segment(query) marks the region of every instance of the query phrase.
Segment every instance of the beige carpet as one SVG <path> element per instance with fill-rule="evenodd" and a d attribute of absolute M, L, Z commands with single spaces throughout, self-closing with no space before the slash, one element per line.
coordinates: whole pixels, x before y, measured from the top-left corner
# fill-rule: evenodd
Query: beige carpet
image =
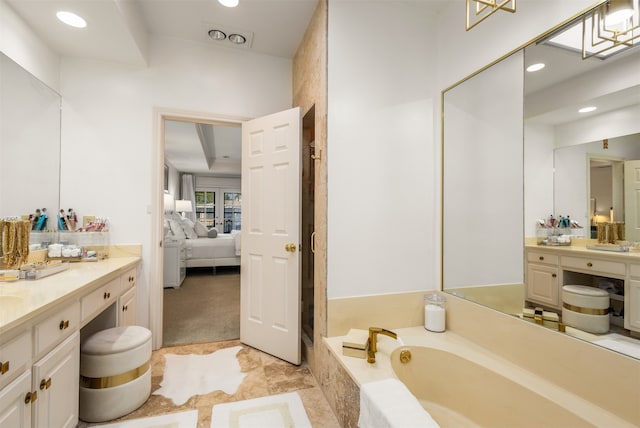
<path fill-rule="evenodd" d="M 181 287 L 177 289 L 168 288 L 164 290 L 163 327 L 163 346 L 170 346 L 231 340 L 239 338 L 240 304 L 240 275 L 237 268 L 217 268 L 217 273 L 213 275 L 211 269 L 190 269 Z"/>

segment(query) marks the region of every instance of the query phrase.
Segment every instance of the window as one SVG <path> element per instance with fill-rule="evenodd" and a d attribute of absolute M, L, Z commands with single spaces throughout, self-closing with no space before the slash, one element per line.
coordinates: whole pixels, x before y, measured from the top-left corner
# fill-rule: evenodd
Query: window
<path fill-rule="evenodd" d="M 241 230 L 241 193 L 232 191 L 224 191 L 224 233 L 229 233 L 233 230 Z"/>
<path fill-rule="evenodd" d="M 216 210 L 215 200 L 216 200 L 216 191 L 196 191 L 195 196 L 196 206 L 195 210 L 196 214 L 196 220 L 203 224 L 208 228 L 211 228 L 215 226 Z"/>
<path fill-rule="evenodd" d="M 218 188 L 210 188 L 206 190 L 198 190 L 195 192 L 196 206 L 196 219 L 208 228 L 216 227 L 220 233 L 229 233 L 234 230 L 241 230 L 241 194 L 239 190 L 225 190 Z"/>

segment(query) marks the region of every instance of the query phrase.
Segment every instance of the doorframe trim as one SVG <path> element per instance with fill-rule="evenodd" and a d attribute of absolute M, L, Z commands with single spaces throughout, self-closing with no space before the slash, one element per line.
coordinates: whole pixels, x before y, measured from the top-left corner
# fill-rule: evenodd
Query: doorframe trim
<path fill-rule="evenodd" d="M 153 107 L 153 133 L 152 156 L 152 178 L 151 201 L 153 209 L 151 211 L 151 239 L 149 287 L 149 324 L 152 335 L 152 348 L 156 350 L 162 347 L 163 331 L 163 246 L 163 235 L 164 201 L 161 197 L 164 193 L 164 124 L 165 120 L 174 120 L 186 122 L 193 122 L 234 126 L 240 126 L 251 118 L 239 116 L 234 116 L 161 107 Z"/>

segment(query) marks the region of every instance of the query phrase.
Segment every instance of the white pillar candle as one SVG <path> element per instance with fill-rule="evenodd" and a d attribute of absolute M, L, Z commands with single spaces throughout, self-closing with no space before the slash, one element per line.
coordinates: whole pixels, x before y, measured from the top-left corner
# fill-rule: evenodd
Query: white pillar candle
<path fill-rule="evenodd" d="M 445 329 L 445 309 L 441 306 L 434 304 L 425 304 L 425 328 L 430 331 L 435 332 L 443 332 Z"/>

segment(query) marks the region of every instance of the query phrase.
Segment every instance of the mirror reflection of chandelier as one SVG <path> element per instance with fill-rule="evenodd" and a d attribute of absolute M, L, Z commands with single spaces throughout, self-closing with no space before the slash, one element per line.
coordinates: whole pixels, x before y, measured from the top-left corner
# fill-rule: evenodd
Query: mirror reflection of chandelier
<path fill-rule="evenodd" d="M 640 37 L 640 8 L 638 4 L 639 0 L 608 0 L 584 16 L 582 22 L 582 55 L 584 59 L 594 56 L 607 56 L 633 46 Z"/>
<path fill-rule="evenodd" d="M 500 10 L 507 12 L 515 13 L 516 9 L 516 0 L 467 0 L 467 32 L 471 29 L 495 13 Z"/>
<path fill-rule="evenodd" d="M 490 16 L 497 11 L 500 10 L 506 11 L 512 13 L 516 13 L 516 0 L 466 0 L 466 30 L 469 30 Z"/>

